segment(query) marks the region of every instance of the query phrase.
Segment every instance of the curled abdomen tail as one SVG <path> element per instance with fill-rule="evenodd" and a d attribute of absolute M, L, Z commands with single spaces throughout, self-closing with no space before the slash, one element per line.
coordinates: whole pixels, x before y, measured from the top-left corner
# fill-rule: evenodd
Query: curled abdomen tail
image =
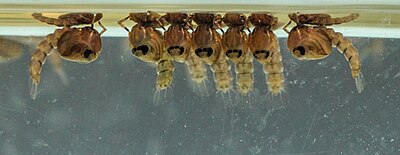
<path fill-rule="evenodd" d="M 344 54 L 345 59 L 349 62 L 349 65 L 351 70 L 352 76 L 355 80 L 356 87 L 358 92 L 361 93 L 364 89 L 365 86 L 364 77 L 361 71 L 361 63 L 359 54 L 358 50 L 357 50 L 349 39 L 343 37 L 343 34 L 336 32 L 332 29 L 328 28 L 326 32 L 327 32 L 331 40 L 332 44 L 332 46 L 337 48 L 340 52 Z"/>
<path fill-rule="evenodd" d="M 62 35 L 63 31 L 62 29 L 57 29 L 52 33 L 46 36 L 45 39 L 40 42 L 37 46 L 36 50 L 32 53 L 31 62 L 29 66 L 30 77 L 31 87 L 30 94 L 33 100 L 34 98 L 35 100 L 37 93 L 37 89 L 38 85 L 40 82 L 40 75 L 42 67 L 45 62 L 47 57 L 50 53 L 53 48 L 55 48 L 58 41 L 58 38 Z"/>
<path fill-rule="evenodd" d="M 40 82 L 40 75 L 42 67 L 45 62 L 47 57 L 50 53 L 53 48 L 53 47 L 49 39 L 50 38 L 53 36 L 54 36 L 54 34 L 50 34 L 43 40 L 38 44 L 36 50 L 32 53 L 31 62 L 29 66 L 30 77 L 31 81 L 31 87 L 30 94 L 33 100 L 34 98 L 35 100 L 37 93 L 37 87 Z"/>

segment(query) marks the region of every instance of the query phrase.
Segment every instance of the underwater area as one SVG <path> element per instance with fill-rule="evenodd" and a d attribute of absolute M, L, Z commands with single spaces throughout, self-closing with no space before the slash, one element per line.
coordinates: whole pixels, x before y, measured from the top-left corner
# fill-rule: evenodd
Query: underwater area
<path fill-rule="evenodd" d="M 79 5 L 76 0 L 55 2 L 41 0 L 25 2 L 0 2 L 0 155 L 45 154 L 55 155 L 106 154 L 189 155 L 226 155 L 314 155 L 325 154 L 329 155 L 400 154 L 400 3 L 393 1 L 366 1 L 364 5 L 340 0 L 336 3 L 316 4 L 290 3 L 291 1 L 272 2 L 254 1 L 247 3 L 235 1 L 228 5 L 223 1 L 186 3 L 182 1 L 125 2 L 120 0 L 97 2 L 92 0 Z M 142 12 L 151 10 L 162 14 L 173 11 L 184 11 L 188 13 L 209 11 L 222 14 L 229 11 L 238 11 L 248 15 L 252 12 L 272 12 L 285 26 L 289 21 L 288 14 L 296 12 L 305 13 L 327 13 L 337 18 L 352 13 L 359 13 L 358 19 L 338 25 L 328 26 L 349 39 L 358 50 L 361 62 L 361 68 L 365 82 L 365 89 L 358 93 L 349 65 L 342 53 L 332 46 L 332 53 L 324 59 L 311 61 L 302 61 L 292 57 L 287 44 L 288 34 L 280 28 L 274 31 L 278 37 L 283 66 L 284 88 L 282 92 L 275 96 L 268 90 L 262 65 L 254 59 L 254 88 L 248 96 L 243 96 L 236 91 L 234 63 L 230 62 L 232 77 L 232 90 L 226 94 L 216 91 L 213 74 L 207 65 L 207 79 L 204 86 L 197 86 L 192 81 L 185 63 L 174 62 L 173 82 L 169 88 L 157 94 L 155 87 L 157 76 L 156 65 L 142 61 L 132 55 L 127 32 L 115 22 L 128 16 L 129 12 Z M 31 54 L 48 33 L 53 33 L 57 27 L 40 22 L 31 17 L 33 12 L 42 12 L 46 15 L 54 17 L 68 12 L 103 12 L 102 24 L 108 29 L 102 36 L 102 49 L 97 61 L 86 64 L 62 60 L 61 66 L 56 66 L 50 57 L 43 65 L 37 97 L 33 100 L 30 95 L 30 81 L 29 65 L 31 61 Z M 12 55 L 7 58 L 4 54 L 7 49 L 13 49 Z M 135 23 L 128 20 L 125 25 L 130 29 Z M 101 32 L 99 25 L 95 23 L 94 28 Z M 154 100 L 157 95 L 161 95 L 161 100 Z M 291 23 L 289 30 L 296 24 Z M 61 72 L 56 67 L 62 67 Z"/>

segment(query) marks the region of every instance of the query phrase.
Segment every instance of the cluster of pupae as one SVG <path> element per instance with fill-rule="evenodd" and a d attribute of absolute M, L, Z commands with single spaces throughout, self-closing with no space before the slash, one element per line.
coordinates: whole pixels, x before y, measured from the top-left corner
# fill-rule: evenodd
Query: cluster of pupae
<path fill-rule="evenodd" d="M 274 95 L 280 94 L 284 87 L 284 79 L 282 58 L 277 37 L 273 31 L 282 26 L 272 14 L 266 13 L 251 13 L 248 17 L 241 13 L 232 12 L 223 15 L 206 12 L 189 14 L 181 12 L 166 13 L 164 16 L 152 11 L 133 13 L 117 22 L 123 28 L 128 32 L 132 55 L 145 62 L 157 64 L 157 72 L 156 91 L 166 90 L 173 82 L 174 61 L 187 64 L 193 82 L 202 86 L 207 78 L 207 70 L 206 65 L 210 65 L 213 73 L 216 90 L 222 93 L 226 93 L 232 91 L 232 76 L 229 61 L 235 64 L 236 80 L 236 90 L 243 95 L 248 95 L 253 89 L 253 58 L 263 65 L 263 69 L 266 76 L 266 83 L 270 92 Z M 103 14 L 81 13 L 71 13 L 62 15 L 57 18 L 44 17 L 41 13 L 33 13 L 33 17 L 41 22 L 62 27 L 56 30 L 39 43 L 32 57 L 29 69 L 32 83 L 31 90 L 31 95 L 34 100 L 37 93 L 37 87 L 40 81 L 40 74 L 42 66 L 51 50 L 56 48 L 60 56 L 66 60 L 82 63 L 88 63 L 96 60 L 100 53 L 101 45 L 100 35 L 106 31 L 100 20 Z M 360 93 L 364 89 L 363 78 L 360 68 L 361 64 L 357 50 L 348 39 L 344 38 L 342 34 L 326 26 L 348 22 L 357 18 L 359 14 L 351 14 L 345 17 L 333 18 L 327 14 L 305 14 L 293 13 L 288 15 L 291 21 L 283 28 L 288 34 L 288 47 L 293 57 L 302 60 L 313 60 L 325 58 L 331 53 L 332 47 L 336 47 L 343 53 L 351 68 L 352 76 L 356 82 L 357 89 Z M 129 30 L 123 23 L 129 19 L 137 23 Z M 92 27 L 97 22 L 103 29 L 100 33 Z M 292 20 L 297 25 L 289 31 L 286 28 Z M 84 27 L 71 27 L 83 24 L 91 25 Z M 221 28 L 228 27 L 226 31 Z"/>

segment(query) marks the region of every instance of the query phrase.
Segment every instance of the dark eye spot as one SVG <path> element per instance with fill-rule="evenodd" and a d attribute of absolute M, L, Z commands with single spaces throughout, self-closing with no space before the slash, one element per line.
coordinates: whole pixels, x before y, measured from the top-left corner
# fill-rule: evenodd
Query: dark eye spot
<path fill-rule="evenodd" d="M 131 53 L 134 54 L 136 53 L 136 48 L 132 48 Z"/>
<path fill-rule="evenodd" d="M 86 49 L 84 53 L 83 53 L 85 58 L 89 58 L 89 56 L 93 53 L 94 53 L 92 50 L 88 49 Z"/>
<path fill-rule="evenodd" d="M 305 55 L 305 48 L 303 46 L 299 46 L 293 50 L 293 52 L 297 50 L 299 51 L 301 55 Z"/>
<path fill-rule="evenodd" d="M 168 53 L 172 53 L 170 51 L 174 49 L 174 47 L 170 47 L 167 49 Z"/>
<path fill-rule="evenodd" d="M 146 55 L 147 54 L 149 50 L 148 46 L 144 45 L 140 46 L 136 49 L 142 51 L 143 55 Z"/>
<path fill-rule="evenodd" d="M 177 46 L 173 46 L 175 47 L 170 47 L 167 49 L 168 53 L 172 55 L 176 55 L 177 54 L 176 51 L 178 51 L 180 56 L 181 55 L 184 53 L 185 49 L 183 47 Z"/>
<path fill-rule="evenodd" d="M 203 49 L 207 51 L 207 56 L 210 57 L 213 53 L 213 52 L 212 48 L 205 48 L 207 49 Z"/>
<path fill-rule="evenodd" d="M 228 50 L 227 52 L 226 50 L 226 56 L 228 56 L 229 58 L 229 56 L 232 52 L 232 50 Z"/>
<path fill-rule="evenodd" d="M 195 52 L 196 55 L 200 57 L 201 55 L 199 54 L 203 51 L 200 49 L 196 49 Z"/>
<path fill-rule="evenodd" d="M 179 48 L 180 52 L 180 56 L 181 55 L 183 54 L 185 49 L 182 47 Z"/>
<path fill-rule="evenodd" d="M 213 49 L 209 47 L 210 48 L 197 49 L 195 50 L 195 54 L 200 57 L 206 57 L 204 56 L 209 57 L 213 54 Z"/>

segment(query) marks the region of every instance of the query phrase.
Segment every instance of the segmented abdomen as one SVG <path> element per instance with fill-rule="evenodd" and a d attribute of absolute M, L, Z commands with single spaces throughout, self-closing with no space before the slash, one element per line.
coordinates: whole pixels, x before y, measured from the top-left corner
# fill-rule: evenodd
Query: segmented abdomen
<path fill-rule="evenodd" d="M 190 76 L 192 80 L 193 81 L 197 84 L 200 84 L 204 82 L 207 78 L 207 69 L 206 65 L 202 62 L 200 58 L 196 56 L 192 51 L 189 55 L 188 60 L 187 58 L 186 62 Z"/>
<path fill-rule="evenodd" d="M 235 67 L 236 77 L 237 89 L 242 95 L 246 95 L 250 93 L 253 89 L 253 84 L 254 80 L 253 73 L 254 70 L 253 65 L 253 59 L 251 54 L 247 53 L 242 61 L 238 62 Z"/>
<path fill-rule="evenodd" d="M 271 60 L 267 62 L 265 62 L 263 67 L 264 71 L 264 72 L 267 76 L 267 83 L 269 91 L 272 92 L 273 95 L 278 95 L 284 88 L 284 77 L 283 70 L 282 57 L 280 52 L 278 48 L 277 50 L 273 51 L 271 51 Z"/>
<path fill-rule="evenodd" d="M 40 82 L 40 73 L 43 65 L 46 60 L 47 57 L 50 53 L 53 48 L 56 47 L 57 42 L 63 31 L 64 30 L 58 29 L 53 33 L 48 35 L 47 35 L 45 39 L 40 42 L 37 46 L 36 50 L 32 53 L 31 62 L 29 66 L 30 77 L 32 82 L 31 91 L 30 93 L 32 98 L 35 99 L 36 97 L 37 91 L 37 87 Z"/>
<path fill-rule="evenodd" d="M 40 81 L 40 73 L 42 66 L 44 63 L 47 57 L 50 53 L 52 48 L 56 47 L 58 37 L 61 35 L 61 31 L 63 31 L 59 29 L 54 32 L 56 33 L 52 33 L 46 36 L 45 39 L 40 42 L 37 46 L 36 50 L 32 53 L 31 62 L 29 68 L 31 76 L 32 79 L 37 83 L 41 82 Z"/>
<path fill-rule="evenodd" d="M 232 78 L 230 68 L 230 66 L 225 55 L 221 54 L 221 55 L 218 61 L 210 66 L 214 74 L 214 78 L 215 86 L 217 90 L 217 92 L 227 93 L 232 87 Z"/>
<path fill-rule="evenodd" d="M 337 48 L 340 52 L 344 54 L 345 58 L 349 63 L 352 75 L 356 82 L 356 86 L 359 93 L 363 91 L 365 83 L 364 82 L 364 78 L 361 71 L 361 63 L 359 54 L 357 49 L 353 46 L 352 42 L 348 39 L 343 37 L 343 34 L 336 32 L 331 28 L 328 28 L 326 31 L 328 35 L 331 40 L 332 46 Z"/>
<path fill-rule="evenodd" d="M 157 64 L 157 73 L 156 90 L 159 91 L 168 88 L 172 83 L 173 79 L 173 75 L 174 67 L 173 62 L 171 57 L 166 51 L 162 51 L 162 55 L 160 59 Z"/>
<path fill-rule="evenodd" d="M 340 32 L 335 32 L 332 28 L 329 28 L 328 27 L 327 32 L 332 43 L 332 46 L 337 48 L 339 51 L 343 53 L 346 59 L 350 64 L 350 66 L 352 73 L 353 78 L 357 77 L 361 71 L 361 64 L 358 51 L 357 50 L 349 39 L 343 37 L 343 34 L 339 33 Z"/>

